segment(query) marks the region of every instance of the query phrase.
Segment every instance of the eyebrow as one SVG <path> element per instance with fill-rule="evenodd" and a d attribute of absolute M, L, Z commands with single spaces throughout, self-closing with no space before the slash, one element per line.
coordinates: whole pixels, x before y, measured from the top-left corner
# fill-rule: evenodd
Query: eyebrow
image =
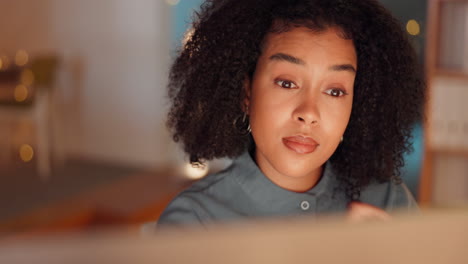
<path fill-rule="evenodd" d="M 307 64 L 302 60 L 298 58 L 287 54 L 281 53 L 277 53 L 273 55 L 268 59 L 273 60 L 280 61 L 284 61 L 299 65 L 303 65 Z"/>
<path fill-rule="evenodd" d="M 270 60 L 283 61 L 289 62 L 298 65 L 306 65 L 306 62 L 301 59 L 298 58 L 284 53 L 277 53 L 269 57 Z M 349 64 L 340 64 L 338 65 L 333 65 L 329 67 L 329 70 L 336 71 L 347 71 L 352 73 L 356 73 L 356 69 L 353 65 Z"/>
<path fill-rule="evenodd" d="M 331 70 L 336 71 L 348 71 L 354 73 L 356 73 L 356 70 L 354 66 L 350 64 L 343 64 L 339 65 L 334 65 L 328 68 Z"/>

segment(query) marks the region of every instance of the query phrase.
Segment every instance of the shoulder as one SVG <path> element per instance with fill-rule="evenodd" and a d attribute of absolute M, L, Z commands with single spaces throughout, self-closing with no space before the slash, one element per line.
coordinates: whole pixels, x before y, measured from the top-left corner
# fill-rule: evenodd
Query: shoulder
<path fill-rule="evenodd" d="M 388 181 L 381 183 L 372 183 L 363 189 L 361 193 L 361 201 L 368 203 L 386 210 L 387 211 L 404 211 L 409 212 L 418 210 L 418 206 L 413 196 L 407 187 L 404 183 L 396 183 L 392 181 Z"/>
<path fill-rule="evenodd" d="M 157 224 L 158 226 L 169 225 L 199 225 L 207 222 L 210 218 L 210 214 L 208 205 L 219 196 L 223 194 L 229 187 L 232 183 L 228 183 L 229 179 L 230 170 L 229 168 L 224 171 L 214 174 L 209 175 L 202 179 L 196 182 L 190 187 L 179 194 L 173 199 L 165 209 L 158 220 Z"/>

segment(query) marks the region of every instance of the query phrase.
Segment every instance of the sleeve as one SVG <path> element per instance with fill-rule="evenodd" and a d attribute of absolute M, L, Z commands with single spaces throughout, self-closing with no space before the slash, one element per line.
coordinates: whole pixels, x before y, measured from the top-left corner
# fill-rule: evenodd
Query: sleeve
<path fill-rule="evenodd" d="M 389 199 L 389 206 L 392 211 L 409 212 L 419 212 L 419 207 L 415 199 L 408 188 L 404 183 L 396 184 L 392 183 L 392 188 Z"/>
<path fill-rule="evenodd" d="M 391 181 L 386 182 L 378 184 L 371 184 L 362 190 L 361 195 L 361 201 L 383 209 L 388 212 L 397 212 L 408 213 L 419 212 L 419 208 L 413 196 L 405 184 L 403 183 L 398 184 Z"/>
<path fill-rule="evenodd" d="M 180 195 L 173 199 L 169 204 L 164 210 L 160 216 L 157 221 L 149 222 L 145 223 L 140 226 L 140 236 L 150 236 L 154 235 L 159 231 L 166 228 L 177 229 L 188 227 L 199 226 L 203 226 L 203 221 L 194 208 L 193 203 L 189 198 Z"/>
<path fill-rule="evenodd" d="M 180 194 L 168 205 L 159 218 L 156 225 L 158 229 L 162 227 L 171 226 L 171 227 L 178 226 L 192 226 L 203 225 L 203 219 L 201 216 L 201 212 L 196 208 L 199 208 L 198 203 L 193 199 L 183 194 Z"/>

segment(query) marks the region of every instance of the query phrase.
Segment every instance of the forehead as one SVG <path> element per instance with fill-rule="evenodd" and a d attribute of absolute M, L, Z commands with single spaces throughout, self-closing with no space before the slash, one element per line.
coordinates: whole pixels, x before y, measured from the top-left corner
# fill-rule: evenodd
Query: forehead
<path fill-rule="evenodd" d="M 320 58 L 328 60 L 350 63 L 356 66 L 357 62 L 357 57 L 353 41 L 349 39 L 344 38 L 342 32 L 337 28 L 331 28 L 318 32 L 305 27 L 297 27 L 288 31 L 279 33 L 268 33 L 265 37 L 262 49 L 262 56 L 266 56 L 281 52 L 293 55 L 301 58 L 305 60 L 316 58 L 314 59 Z"/>

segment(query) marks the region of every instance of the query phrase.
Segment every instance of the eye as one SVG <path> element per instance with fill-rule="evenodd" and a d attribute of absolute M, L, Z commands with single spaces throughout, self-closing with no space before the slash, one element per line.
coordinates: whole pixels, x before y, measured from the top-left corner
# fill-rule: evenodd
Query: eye
<path fill-rule="evenodd" d="M 275 79 L 275 84 L 276 84 L 283 88 L 290 89 L 297 88 L 297 86 L 294 82 L 287 80 L 277 79 L 276 81 Z"/>
<path fill-rule="evenodd" d="M 327 90 L 326 89 L 325 93 L 333 97 L 341 97 L 348 94 L 343 90 L 338 88 L 332 88 Z"/>

